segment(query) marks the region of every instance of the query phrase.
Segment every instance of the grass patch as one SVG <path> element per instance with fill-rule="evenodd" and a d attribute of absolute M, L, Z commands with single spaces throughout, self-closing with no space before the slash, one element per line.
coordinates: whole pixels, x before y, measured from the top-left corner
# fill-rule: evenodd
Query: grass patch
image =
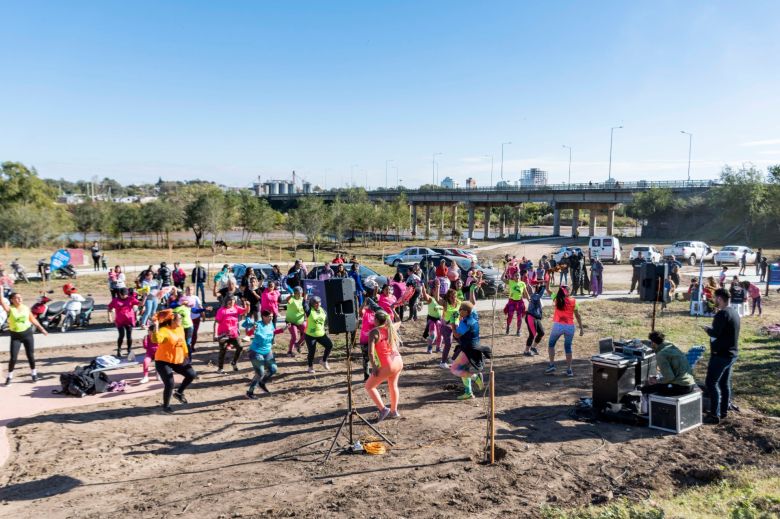
<path fill-rule="evenodd" d="M 762 477 L 754 471 L 743 471 L 729 474 L 726 478 L 718 482 L 702 487 L 693 488 L 668 498 L 651 497 L 646 503 L 632 503 L 625 500 L 619 500 L 604 506 L 591 506 L 574 510 L 564 510 L 554 507 L 544 507 L 540 514 L 546 519 L 669 519 L 674 518 L 707 519 L 768 519 L 780 517 L 780 476 Z"/>

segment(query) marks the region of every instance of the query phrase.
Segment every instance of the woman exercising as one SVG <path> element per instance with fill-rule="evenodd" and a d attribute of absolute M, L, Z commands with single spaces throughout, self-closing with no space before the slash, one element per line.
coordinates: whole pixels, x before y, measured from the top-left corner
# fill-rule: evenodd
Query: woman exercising
<path fill-rule="evenodd" d="M 365 383 L 366 390 L 377 407 L 378 412 L 377 423 L 388 417 L 395 418 L 400 418 L 397 408 L 399 400 L 398 378 L 403 368 L 403 361 L 398 349 L 400 339 L 393 325 L 390 316 L 385 312 L 381 310 L 375 313 L 375 321 L 377 325 L 369 334 L 369 360 L 371 369 L 369 378 Z M 377 387 L 387 380 L 390 403 L 390 407 L 386 408 Z"/>
<path fill-rule="evenodd" d="M 8 298 L 10 305 L 6 302 L 4 298 L 0 296 L 0 305 L 7 314 L 7 320 L 10 336 L 10 355 L 8 372 L 5 384 L 7 386 L 11 384 L 19 352 L 23 344 L 29 364 L 31 370 L 31 376 L 33 383 L 38 380 L 34 356 L 34 332 L 32 327 L 35 326 L 44 336 L 49 334 L 40 324 L 27 306 L 23 304 L 22 297 L 20 293 L 11 293 Z"/>

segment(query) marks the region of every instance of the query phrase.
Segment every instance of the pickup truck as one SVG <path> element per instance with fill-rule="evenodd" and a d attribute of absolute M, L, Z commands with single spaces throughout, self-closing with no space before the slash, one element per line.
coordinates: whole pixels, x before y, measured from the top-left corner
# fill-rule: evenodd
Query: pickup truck
<path fill-rule="evenodd" d="M 694 265 L 700 260 L 715 262 L 714 256 L 718 252 L 703 242 L 697 241 L 679 241 L 674 243 L 671 247 L 667 247 L 663 249 L 663 253 L 664 257 L 672 256 L 678 260 L 687 262 L 690 265 Z"/>

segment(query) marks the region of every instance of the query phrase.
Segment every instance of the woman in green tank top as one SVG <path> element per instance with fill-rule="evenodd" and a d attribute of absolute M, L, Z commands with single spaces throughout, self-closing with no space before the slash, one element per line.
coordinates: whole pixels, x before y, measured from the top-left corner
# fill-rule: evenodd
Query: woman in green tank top
<path fill-rule="evenodd" d="M 0 296 L 0 305 L 8 315 L 8 324 L 10 335 L 10 357 L 7 377 L 5 385 L 9 385 L 12 381 L 15 367 L 21 346 L 24 346 L 30 367 L 32 380 L 36 382 L 38 378 L 35 366 L 34 351 L 34 326 L 40 330 L 42 334 L 48 335 L 47 331 L 40 324 L 27 306 L 23 304 L 21 294 L 11 293 L 9 297 L 10 304 L 6 303 L 5 299 Z"/>

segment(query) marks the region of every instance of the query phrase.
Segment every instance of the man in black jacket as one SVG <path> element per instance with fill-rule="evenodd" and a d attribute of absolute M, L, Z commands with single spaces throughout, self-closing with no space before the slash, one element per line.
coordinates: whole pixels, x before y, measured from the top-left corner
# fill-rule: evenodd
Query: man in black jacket
<path fill-rule="evenodd" d="M 716 424 L 726 418 L 731 398 L 731 382 L 732 368 L 738 356 L 738 343 L 740 327 L 740 319 L 736 311 L 729 304 L 729 293 L 721 288 L 716 290 L 714 294 L 718 310 L 713 319 L 712 326 L 703 327 L 711 339 L 711 354 L 705 383 L 710 399 L 710 409 L 708 414 L 705 418 L 705 423 Z"/>
<path fill-rule="evenodd" d="M 631 260 L 632 270 L 632 275 L 631 286 L 628 294 L 631 294 L 636 287 L 640 293 L 641 291 L 639 286 L 641 269 L 647 262 L 643 255 L 643 252 L 639 251 L 637 257 Z"/>
<path fill-rule="evenodd" d="M 200 261 L 196 261 L 195 267 L 191 274 L 191 280 L 195 287 L 195 292 L 196 296 L 200 295 L 201 302 L 205 304 L 205 285 L 207 278 L 207 272 L 202 266 Z"/>

